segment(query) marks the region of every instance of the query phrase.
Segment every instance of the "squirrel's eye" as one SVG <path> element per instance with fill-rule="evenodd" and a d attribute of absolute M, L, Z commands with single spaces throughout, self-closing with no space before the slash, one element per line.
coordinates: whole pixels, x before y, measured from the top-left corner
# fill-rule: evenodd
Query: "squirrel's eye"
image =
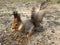
<path fill-rule="evenodd" d="M 15 25 L 18 26 L 18 24 Z"/>

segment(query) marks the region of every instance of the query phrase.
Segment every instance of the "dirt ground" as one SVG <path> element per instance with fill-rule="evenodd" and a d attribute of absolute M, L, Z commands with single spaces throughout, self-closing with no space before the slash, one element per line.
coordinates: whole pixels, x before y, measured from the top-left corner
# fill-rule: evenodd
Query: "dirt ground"
<path fill-rule="evenodd" d="M 15 31 L 13 33 L 9 30 L 12 30 L 10 29 L 11 27 L 11 23 L 13 19 L 13 15 L 10 14 L 12 14 L 12 10 L 14 10 L 16 9 L 21 15 L 21 19 L 24 21 L 25 20 L 29 20 L 31 16 L 31 12 L 32 4 L 31 4 L 26 5 L 28 4 L 24 5 L 26 4 L 19 5 L 18 3 L 15 5 L 15 3 L 11 5 L 7 4 L 10 6 L 12 6 L 9 8 L 5 7 L 4 9 L 4 6 L 1 10 L 0 8 L 0 41 L 1 45 L 60 45 L 60 7 L 59 9 L 60 4 L 51 4 L 47 5 L 46 9 L 44 9 L 48 11 L 44 17 L 43 16 L 43 21 L 41 25 L 44 27 L 42 28 L 43 27 L 38 27 L 40 28 L 36 31 L 35 31 L 33 35 L 28 39 L 27 38 L 25 33 L 22 33 Z M 27 28 L 29 26 L 28 22 L 25 24 L 28 24 Z M 14 8 L 10 8 L 13 7 L 15 7 L 15 9 Z M 38 4 L 37 9 L 39 6 Z M 35 5 L 34 3 L 33 5 Z M 17 6 L 16 7 L 16 5 L 17 5 Z M 13 5 L 14 5 L 14 6 L 13 6 Z"/>

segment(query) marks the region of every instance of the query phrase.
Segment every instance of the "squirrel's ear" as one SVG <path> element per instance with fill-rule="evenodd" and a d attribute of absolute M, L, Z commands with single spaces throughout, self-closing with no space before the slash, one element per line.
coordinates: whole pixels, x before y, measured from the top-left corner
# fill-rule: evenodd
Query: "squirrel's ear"
<path fill-rule="evenodd" d="M 17 11 L 13 11 L 13 12 L 14 19 L 18 19 L 16 20 L 21 21 L 20 15 L 19 15 Z"/>
<path fill-rule="evenodd" d="M 14 18 L 15 16 L 17 19 L 18 13 L 17 11 L 13 11 Z"/>

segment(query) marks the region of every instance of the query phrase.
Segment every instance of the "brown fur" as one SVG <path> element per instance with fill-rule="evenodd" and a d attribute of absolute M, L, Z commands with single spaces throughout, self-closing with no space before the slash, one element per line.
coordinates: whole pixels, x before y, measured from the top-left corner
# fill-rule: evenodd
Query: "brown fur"
<path fill-rule="evenodd" d="M 31 17 L 31 21 L 33 25 L 32 27 L 31 25 L 31 28 L 28 34 L 27 35 L 28 38 L 31 36 L 36 26 L 39 26 L 42 21 L 43 18 L 45 14 L 45 11 L 43 10 L 38 11 L 40 12 L 36 12 L 36 10 L 34 6 L 32 9 Z M 21 19 L 18 13 L 16 12 L 18 11 L 14 11 L 13 13 L 14 19 L 12 25 L 12 31 L 14 29 L 20 31 L 25 30 L 24 27 L 25 29 L 24 25 L 25 26 L 21 20 Z"/>
<path fill-rule="evenodd" d="M 17 11 L 14 11 L 13 13 L 14 19 L 12 23 L 12 28 L 11 26 L 12 30 L 14 30 L 12 29 L 18 30 L 18 28 L 22 23 L 20 16 Z"/>
<path fill-rule="evenodd" d="M 12 27 L 11 27 L 13 31 L 14 29 L 20 32 L 23 30 L 25 30 L 25 27 L 23 26 L 25 26 L 22 21 L 18 13 L 16 12 L 18 11 L 14 11 L 13 13 L 14 19 L 12 23 Z M 32 26 L 30 30 L 29 28 L 29 33 L 27 34 L 27 38 L 28 38 L 32 35 L 34 28 L 34 26 Z"/>
<path fill-rule="evenodd" d="M 33 7 L 32 10 L 31 16 L 31 20 L 34 25 L 34 26 L 38 26 L 42 21 L 43 17 L 44 17 L 46 12 L 44 11 L 46 10 L 39 10 L 37 13 L 35 7 Z"/>
<path fill-rule="evenodd" d="M 47 1 L 42 1 L 40 6 L 40 10 L 45 9 L 47 7 L 49 0 L 45 0 Z"/>
<path fill-rule="evenodd" d="M 27 35 L 28 38 L 31 36 L 34 31 L 36 27 L 40 26 L 40 22 L 41 23 L 44 16 L 45 16 L 46 12 L 45 10 L 40 10 L 37 12 L 36 13 L 36 8 L 34 7 L 32 8 L 31 17 L 31 21 L 33 25 L 30 30 L 28 34 Z"/>

